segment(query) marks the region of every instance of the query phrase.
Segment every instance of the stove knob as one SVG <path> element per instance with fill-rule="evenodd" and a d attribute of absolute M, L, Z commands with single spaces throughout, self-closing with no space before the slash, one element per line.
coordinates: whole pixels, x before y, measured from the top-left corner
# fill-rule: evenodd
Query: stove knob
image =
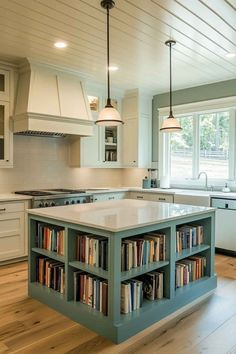
<path fill-rule="evenodd" d="M 49 205 L 47 202 L 43 205 L 46 207 L 50 206 Z"/>
<path fill-rule="evenodd" d="M 75 204 L 75 202 L 76 201 L 72 200 L 71 204 Z"/>
<path fill-rule="evenodd" d="M 51 202 L 51 205 L 52 207 L 56 205 L 55 202 Z"/>
<path fill-rule="evenodd" d="M 79 200 L 77 200 L 78 205 L 81 201 Z"/>
<path fill-rule="evenodd" d="M 44 206 L 44 204 L 43 203 L 39 203 L 39 208 L 45 207 Z"/>
<path fill-rule="evenodd" d="M 65 205 L 69 205 L 70 203 L 71 202 L 67 201 L 66 200 Z"/>

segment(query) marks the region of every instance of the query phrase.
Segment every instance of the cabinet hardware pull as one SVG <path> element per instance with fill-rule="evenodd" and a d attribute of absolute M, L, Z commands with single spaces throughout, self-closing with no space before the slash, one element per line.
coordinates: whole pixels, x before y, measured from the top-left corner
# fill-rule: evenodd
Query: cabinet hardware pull
<path fill-rule="evenodd" d="M 6 208 L 2 208 L 1 207 L 0 212 L 2 211 L 6 211 Z"/>
<path fill-rule="evenodd" d="M 143 196 L 137 196 L 137 199 L 143 199 Z"/>
<path fill-rule="evenodd" d="M 159 197 L 161 198 L 157 198 L 160 200 L 165 201 L 167 199 L 163 198 Z"/>

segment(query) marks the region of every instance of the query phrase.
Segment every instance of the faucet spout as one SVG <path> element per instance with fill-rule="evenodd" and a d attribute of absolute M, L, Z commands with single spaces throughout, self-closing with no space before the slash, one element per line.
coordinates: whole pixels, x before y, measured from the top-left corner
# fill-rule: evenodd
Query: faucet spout
<path fill-rule="evenodd" d="M 205 189 L 207 192 L 208 188 L 208 177 L 206 172 L 204 171 L 200 172 L 198 175 L 198 179 L 200 179 L 201 175 L 204 175 L 205 177 Z"/>

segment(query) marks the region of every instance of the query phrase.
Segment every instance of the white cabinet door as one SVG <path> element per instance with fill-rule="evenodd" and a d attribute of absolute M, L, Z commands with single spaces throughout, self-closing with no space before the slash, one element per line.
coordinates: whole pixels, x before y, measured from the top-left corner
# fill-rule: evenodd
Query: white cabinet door
<path fill-rule="evenodd" d="M 128 119 L 124 121 L 123 136 L 123 166 L 126 167 L 138 167 L 138 132 L 137 134 L 138 126 L 137 119 Z"/>
<path fill-rule="evenodd" d="M 9 102 L 0 101 L 0 167 L 13 167 L 13 144 L 12 133 L 10 129 L 9 112 Z"/>
<path fill-rule="evenodd" d="M 9 259 L 20 257 L 25 255 L 25 246 L 24 223 L 24 212 L 7 212 L 5 213 L 0 211 L 0 261 L 11 260 Z"/>
<path fill-rule="evenodd" d="M 124 121 L 123 132 L 123 167 L 132 167 L 151 168 L 151 136 L 152 108 L 152 102 L 151 97 L 141 94 L 139 90 L 129 90 L 126 94 L 123 100 L 123 117 Z"/>

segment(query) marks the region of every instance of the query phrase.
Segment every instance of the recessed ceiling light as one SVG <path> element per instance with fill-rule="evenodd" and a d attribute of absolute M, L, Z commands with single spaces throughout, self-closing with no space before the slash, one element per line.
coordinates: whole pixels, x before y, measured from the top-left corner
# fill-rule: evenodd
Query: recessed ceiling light
<path fill-rule="evenodd" d="M 224 55 L 228 58 L 232 58 L 236 57 L 236 53 L 231 53 L 229 52 Z"/>
<path fill-rule="evenodd" d="M 108 70 L 109 68 L 109 71 L 117 71 L 119 69 L 118 66 L 114 65 L 113 66 L 109 66 Z"/>
<path fill-rule="evenodd" d="M 55 42 L 54 45 L 56 48 L 61 48 L 59 49 L 64 48 L 65 48 L 69 45 L 67 43 L 62 41 L 57 41 L 59 42 Z"/>

